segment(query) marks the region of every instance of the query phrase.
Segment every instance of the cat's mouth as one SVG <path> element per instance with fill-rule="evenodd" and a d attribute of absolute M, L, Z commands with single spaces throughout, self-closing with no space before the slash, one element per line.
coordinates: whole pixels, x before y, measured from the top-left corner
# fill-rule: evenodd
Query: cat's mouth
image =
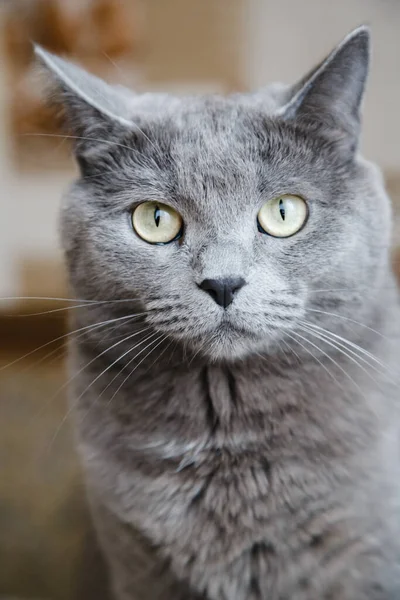
<path fill-rule="evenodd" d="M 234 336 L 244 336 L 248 338 L 255 339 L 257 336 L 255 332 L 249 328 L 245 327 L 232 323 L 232 320 L 224 319 L 219 325 L 216 330 L 216 333 L 227 336 L 233 335 Z"/>
<path fill-rule="evenodd" d="M 201 336 L 199 343 L 203 353 L 213 360 L 235 360 L 250 353 L 257 347 L 263 344 L 264 337 L 259 330 L 255 331 L 249 327 L 233 322 L 229 318 L 224 318 L 213 330 L 209 330 L 205 337 L 209 342 L 204 344 L 205 338 Z"/>
<path fill-rule="evenodd" d="M 208 319 L 188 320 L 183 321 L 183 326 L 175 328 L 175 321 L 169 320 L 166 325 L 165 320 L 160 322 L 154 321 L 155 327 L 173 338 L 183 341 L 196 352 L 200 352 L 212 359 L 236 359 L 248 354 L 257 349 L 263 348 L 272 342 L 274 336 L 269 333 L 267 328 L 261 327 L 259 321 L 257 326 L 252 325 L 252 321 L 247 312 L 242 315 L 239 311 L 234 313 L 227 312 L 217 315 L 215 320 Z"/>

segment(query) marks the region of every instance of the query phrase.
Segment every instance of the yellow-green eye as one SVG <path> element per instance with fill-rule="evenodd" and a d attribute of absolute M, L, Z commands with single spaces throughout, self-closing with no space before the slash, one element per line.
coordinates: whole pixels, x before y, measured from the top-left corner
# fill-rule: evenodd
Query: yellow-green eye
<path fill-rule="evenodd" d="M 152 244 L 166 244 L 173 241 L 179 237 L 182 231 L 183 225 L 182 217 L 174 209 L 167 205 L 157 202 L 149 201 L 138 205 L 134 211 L 132 217 L 133 227 L 137 234 L 145 241 Z"/>
<path fill-rule="evenodd" d="M 305 223 L 307 219 L 308 211 L 306 202 L 301 198 L 297 196 L 283 195 L 268 201 L 261 208 L 258 214 L 258 227 L 260 231 L 275 237 L 288 237 L 293 235 L 299 231 Z"/>

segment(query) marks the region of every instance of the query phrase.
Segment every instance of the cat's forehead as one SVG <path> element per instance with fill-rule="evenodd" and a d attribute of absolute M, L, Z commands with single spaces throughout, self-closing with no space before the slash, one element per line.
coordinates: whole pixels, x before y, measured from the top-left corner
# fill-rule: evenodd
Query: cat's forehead
<path fill-rule="evenodd" d="M 273 83 L 254 93 L 237 93 L 223 96 L 214 94 L 193 96 L 176 96 L 164 93 L 148 93 L 132 96 L 130 100 L 132 120 L 137 116 L 141 119 L 172 119 L 176 126 L 196 126 L 199 119 L 203 122 L 222 122 L 230 119 L 242 110 L 257 108 L 266 115 L 271 115 L 285 103 L 290 86 L 279 83 Z"/>
<path fill-rule="evenodd" d="M 273 174 L 274 170 L 281 172 L 283 167 L 291 171 L 307 151 L 308 141 L 297 138 L 290 125 L 281 123 L 274 115 L 271 103 L 269 111 L 260 98 L 249 95 L 236 95 L 228 97 L 213 97 L 199 98 L 183 104 L 178 111 L 159 118 L 153 131 L 157 143 L 168 163 L 168 168 L 173 170 L 178 186 L 189 189 L 206 182 L 213 182 L 213 188 L 237 188 L 240 184 L 249 185 L 256 184 L 260 178 L 260 172 Z M 155 152 L 155 148 L 149 148 L 150 152 Z"/>
<path fill-rule="evenodd" d="M 165 124 L 166 132 L 170 134 L 170 144 L 171 152 L 178 154 L 183 151 L 193 156 L 197 154 L 201 156 L 210 155 L 226 155 L 230 146 L 230 153 L 233 153 L 240 139 L 243 143 L 245 137 L 249 137 L 254 131 L 254 117 L 239 104 L 230 99 L 207 98 L 197 104 L 185 107 L 180 114 L 166 120 Z"/>
<path fill-rule="evenodd" d="M 260 139 L 260 133 L 264 126 L 264 121 L 274 117 L 285 98 L 287 87 L 280 84 L 273 84 L 257 93 L 232 94 L 227 96 L 213 95 L 176 97 L 166 94 L 145 94 L 137 97 L 132 107 L 132 119 L 152 138 L 165 149 L 171 150 L 178 154 L 182 151 L 193 155 L 197 152 L 201 154 L 226 153 L 226 146 L 230 147 L 230 153 L 240 149 L 240 145 L 256 144 Z"/>
<path fill-rule="evenodd" d="M 164 111 L 159 112 L 156 119 L 150 123 L 149 133 L 167 156 L 172 159 L 176 166 L 183 164 L 186 168 L 209 169 L 215 170 L 229 168 L 244 169 L 243 161 L 253 160 L 257 159 L 257 151 L 266 146 L 271 138 L 273 124 L 270 112 L 253 97 L 236 95 L 225 97 L 212 96 L 180 100 L 180 104 L 174 104 L 172 109 L 167 106 Z"/>
<path fill-rule="evenodd" d="M 257 136 L 257 130 L 260 126 L 257 122 L 263 120 L 263 114 L 256 110 L 252 111 L 234 98 L 221 98 L 207 97 L 182 107 L 180 114 L 166 119 L 164 124 L 160 124 L 161 134 L 165 141 L 164 147 L 165 155 L 169 158 L 178 196 L 191 197 L 194 193 L 199 203 L 202 196 L 206 199 L 212 196 L 216 198 L 224 196 L 228 191 L 238 194 L 241 181 L 245 180 L 250 187 L 255 181 L 261 143 Z"/>

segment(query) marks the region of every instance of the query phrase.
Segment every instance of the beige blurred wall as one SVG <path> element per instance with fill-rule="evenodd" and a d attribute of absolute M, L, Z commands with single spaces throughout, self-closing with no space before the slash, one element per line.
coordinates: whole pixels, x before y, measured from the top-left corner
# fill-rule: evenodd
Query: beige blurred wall
<path fill-rule="evenodd" d="M 197 1 L 185 0 L 146 0 L 145 5 L 146 37 L 144 55 L 146 78 L 149 83 L 163 84 L 168 87 L 171 81 L 178 82 L 205 82 L 209 88 L 214 84 L 217 89 L 222 89 L 226 91 L 235 90 L 242 86 L 240 69 L 242 46 L 241 42 L 243 18 L 248 0 L 201 0 Z"/>
<path fill-rule="evenodd" d="M 70 178 L 67 173 L 47 173 L 23 174 L 16 171 L 12 159 L 12 150 L 8 127 L 8 95 L 7 74 L 4 68 L 0 68 L 0 297 L 20 294 L 19 282 L 21 262 L 25 256 L 50 257 L 59 261 L 60 253 L 58 246 L 57 217 L 61 193 L 66 187 Z M 0 64 L 4 67 L 5 62 L 0 43 Z M 0 9 L 0 20 L 2 14 Z"/>

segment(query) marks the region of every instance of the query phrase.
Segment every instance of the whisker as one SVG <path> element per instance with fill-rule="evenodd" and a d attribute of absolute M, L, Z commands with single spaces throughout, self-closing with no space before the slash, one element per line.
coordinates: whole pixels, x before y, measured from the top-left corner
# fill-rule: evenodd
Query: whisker
<path fill-rule="evenodd" d="M 71 298 L 50 297 L 40 296 L 7 296 L 5 297 L 0 297 L 0 301 L 16 301 L 23 300 L 44 301 L 42 300 L 49 301 L 75 302 L 90 303 L 94 302 L 90 300 Z"/>
<path fill-rule="evenodd" d="M 53 397 L 51 401 L 64 389 L 71 384 L 73 380 L 94 362 L 102 356 L 119 345 L 133 338 L 142 333 L 151 329 L 151 327 L 147 327 L 140 330 L 123 338 L 122 340 L 119 340 L 103 351 L 92 359 L 83 367 L 73 374 L 74 375 L 65 382 Z M 110 368 L 126 355 L 124 354 L 111 364 L 108 368 Z"/>
<path fill-rule="evenodd" d="M 302 320 L 301 322 L 305 325 L 319 331 L 324 334 L 331 338 L 338 340 L 340 340 L 352 348 L 356 350 L 360 353 L 366 356 L 371 360 L 378 364 L 384 369 L 391 373 L 391 371 L 380 359 L 370 352 L 360 346 L 341 336 L 329 330 L 317 325 Z M 347 348 L 350 353 L 351 349 Z M 369 364 L 365 359 L 362 359 Z M 360 356 L 357 357 L 361 360 Z M 373 365 L 369 365 L 373 368 Z"/>
<path fill-rule="evenodd" d="M 335 317 L 352 323 L 360 326 L 376 334 L 386 340 L 390 342 L 390 338 L 389 338 L 380 332 L 361 322 L 356 320 L 349 317 L 345 317 L 345 316 L 327 311 L 323 311 L 318 309 L 306 308 L 306 313 L 307 311 L 323 314 L 329 316 Z"/>
<path fill-rule="evenodd" d="M 95 400 L 96 405 L 100 398 L 109 387 L 127 366 L 149 347 L 160 339 L 158 336 L 155 341 L 154 339 L 139 352 L 124 366 L 100 393 Z M 77 399 L 75 399 L 72 406 L 64 417 L 55 434 L 51 442 L 50 447 L 54 442 L 60 430 L 72 411 L 79 401 L 88 390 L 94 382 L 94 380 L 82 393 Z M 117 391 L 107 403 L 107 407 L 109 405 L 117 393 L 128 378 L 139 365 L 150 355 L 153 350 L 157 348 L 159 344 L 157 344 L 138 364 L 120 386 Z M 129 351 L 132 351 L 146 341 L 155 336 L 158 332 L 154 332 L 144 340 L 142 340 Z M 81 425 L 93 408 L 92 404 L 81 418 Z M 101 376 L 113 365 L 111 365 L 105 369 L 100 375 Z M 123 354 L 119 359 L 119 360 L 123 358 Z M 162 339 L 160 343 L 162 343 Z"/>
<path fill-rule="evenodd" d="M 139 342 L 138 344 L 126 351 L 116 359 L 91 381 L 91 382 L 73 403 L 71 407 L 63 418 L 57 429 L 46 450 L 49 451 L 61 429 L 76 405 L 83 396 L 94 384 L 102 376 L 110 369 L 129 353 L 139 346 L 143 342 Z M 76 372 L 74 374 L 68 381 L 63 384 L 49 402 L 52 402 L 57 395 L 64 389 L 71 384 L 74 379 L 96 360 L 109 351 L 118 345 L 129 340 L 144 331 L 142 330 L 132 335 L 128 336 L 104 350 L 103 352 L 97 355 L 82 368 Z M 147 330 L 151 328 L 150 327 L 145 329 Z"/>
<path fill-rule="evenodd" d="M 329 338 L 325 335 L 317 333 L 310 328 L 303 327 L 303 330 L 309 333 L 314 337 L 324 342 L 328 345 L 332 347 L 340 353 L 348 358 L 352 362 L 357 366 L 364 372 L 378 385 L 380 384 L 363 365 L 346 351 L 339 347 L 336 342 L 329 341 Z M 382 375 L 382 373 L 369 363 L 365 361 L 371 369 L 373 369 Z M 352 352 L 359 360 L 363 360 L 356 353 Z M 352 351 L 346 349 L 350 352 Z"/>
<path fill-rule="evenodd" d="M 79 304 L 72 306 L 64 307 L 60 308 L 52 309 L 45 311 L 30 313 L 11 315 L 14 319 L 16 317 L 19 318 L 25 318 L 35 316 L 49 315 L 49 314 L 62 312 L 74 310 L 79 308 L 96 307 L 100 305 L 109 304 L 116 301 L 97 301 L 83 304 Z"/>
<path fill-rule="evenodd" d="M 168 364 L 170 365 L 171 364 L 171 360 L 178 346 L 179 343 L 176 339 L 174 342 L 174 345 L 168 360 Z M 173 341 L 172 339 L 171 341 Z"/>
<path fill-rule="evenodd" d="M 20 136 L 29 137 L 35 137 L 60 138 L 64 140 L 67 139 L 78 140 L 99 142 L 114 146 L 117 146 L 128 150 L 132 152 L 137 154 L 141 154 L 139 151 L 129 146 L 112 140 L 108 140 L 99 138 L 95 138 L 86 136 L 79 136 L 60 134 L 36 133 L 25 133 Z"/>
<path fill-rule="evenodd" d="M 298 361 L 299 365 L 303 364 L 302 363 L 302 362 L 299 355 L 297 353 L 284 338 L 280 341 L 288 348 L 288 350 L 294 354 Z"/>
<path fill-rule="evenodd" d="M 192 356 L 189 362 L 189 367 L 191 366 L 195 359 L 202 350 L 203 350 L 204 346 L 204 342 L 202 342 L 199 346 L 195 353 Z"/>
<path fill-rule="evenodd" d="M 100 393 L 95 400 L 96 404 L 104 393 L 122 372 L 141 354 L 150 346 L 155 343 L 162 338 L 161 342 L 154 347 L 138 364 L 129 374 L 118 388 L 111 398 L 106 404 L 106 406 L 109 406 L 116 395 L 120 390 L 129 377 L 130 377 L 135 370 L 162 342 L 166 338 L 163 334 L 155 339 L 154 339 L 132 358 L 128 362 L 116 375 Z M 85 413 L 81 419 L 81 423 L 83 422 L 93 408 L 93 404 Z M 146 341 L 155 335 L 156 335 L 156 331 L 141 342 L 142 343 Z"/>
<path fill-rule="evenodd" d="M 25 372 L 31 370 L 35 368 L 48 359 L 53 355 L 62 350 L 64 355 L 66 353 L 66 349 L 63 345 L 47 353 L 37 361 L 36 360 L 33 364 L 29 364 L 26 368 L 21 370 L 21 372 Z M 104 343 L 108 336 L 112 335 L 116 329 L 125 325 L 125 320 L 119 322 L 109 331 L 102 337 L 102 342 Z M 85 330 L 76 335 L 76 332 L 72 332 L 75 340 L 80 339 L 89 333 Z M 60 356 L 56 356 L 54 359 L 46 363 L 46 366 L 50 366 L 55 360 L 60 359 Z M 95 329 L 101 328 L 96 326 Z M 108 324 L 113 325 L 113 322 Z"/>
<path fill-rule="evenodd" d="M 129 315 L 89 325 L 67 333 L 57 337 L 50 341 L 45 343 L 31 351 L 9 363 L 0 368 L 0 372 L 10 367 L 27 358 L 33 354 L 54 343 L 61 340 L 80 332 L 85 330 L 96 329 L 104 325 L 118 321 L 134 318 L 140 316 L 147 313 L 140 313 L 135 315 Z"/>
<path fill-rule="evenodd" d="M 126 145 L 116 141 L 90 137 L 86 136 L 78 136 L 62 134 L 34 133 L 25 133 L 20 136 L 29 137 L 47 137 L 54 138 L 71 139 L 87 141 L 91 141 L 103 143 L 124 148 L 128 150 L 133 153 L 137 154 L 144 157 L 144 154 L 131 146 Z M 162 159 L 161 151 L 160 150 L 137 124 L 133 120 L 130 124 L 132 130 L 135 130 L 141 134 L 149 143 L 156 152 L 157 156 Z M 127 128 L 127 134 L 129 131 Z"/>
<path fill-rule="evenodd" d="M 107 52 L 103 51 L 101 52 L 104 56 L 122 77 L 122 78 L 128 86 L 132 84 L 131 83 L 128 78 L 126 74 L 116 62 L 109 56 Z"/>
<path fill-rule="evenodd" d="M 357 286 L 353 286 L 338 288 L 316 289 L 310 289 L 308 293 L 322 293 L 339 292 L 367 290 L 371 289 L 371 285 L 359 285 Z M 381 286 L 381 289 L 397 289 L 397 284 L 389 285 Z"/>
<path fill-rule="evenodd" d="M 140 302 L 140 298 L 129 298 L 106 300 L 93 300 L 74 298 L 46 297 L 44 296 L 14 296 L 10 297 L 0 297 L 0 301 L 8 302 L 13 301 L 26 301 L 24 300 L 32 301 L 61 302 L 79 303 L 79 306 L 75 305 L 71 307 L 63 307 L 59 309 L 35 313 L 29 313 L 29 315 L 20 315 L 23 316 L 31 316 L 45 314 L 59 310 L 68 310 L 73 308 L 77 308 L 81 306 L 93 306 L 105 304 L 129 303 Z"/>
<path fill-rule="evenodd" d="M 96 360 L 107 352 L 126 340 L 129 339 L 142 332 L 142 330 L 132 335 L 120 340 L 112 345 L 102 352 L 89 362 L 76 373 L 75 373 L 57 389 L 57 391 L 50 397 L 36 414 L 35 416 L 36 420 L 44 411 L 48 406 L 50 406 L 60 393 L 70 385 L 79 374 L 80 374 Z M 149 327 L 143 331 L 150 329 Z M 68 415 L 70 411 L 66 414 Z"/>
<path fill-rule="evenodd" d="M 160 360 L 160 359 L 170 347 L 172 345 L 173 341 L 172 338 L 170 341 L 164 349 L 159 355 L 153 362 L 148 369 L 148 371 L 153 367 L 156 362 Z M 167 340 L 167 336 L 165 336 L 165 340 Z"/>
<path fill-rule="evenodd" d="M 308 332 L 314 337 L 324 342 L 336 350 L 341 354 L 345 356 L 371 378 L 374 383 L 379 384 L 379 383 L 363 365 L 359 361 L 364 362 L 371 369 L 380 375 L 384 375 L 387 379 L 393 383 L 395 383 L 395 381 L 388 377 L 386 373 L 380 370 L 358 354 L 343 344 L 332 339 L 325 334 L 317 332 L 310 327 L 304 326 L 303 330 Z"/>
<path fill-rule="evenodd" d="M 49 359 L 54 355 L 56 355 L 55 358 L 46 363 L 46 367 L 50 366 L 56 360 L 61 358 L 61 354 L 64 353 L 64 346 L 60 346 L 62 347 L 58 347 L 47 353 L 39 359 L 31 364 L 28 364 L 26 367 L 19 370 L 19 374 L 25 373 L 37 368 L 41 364 Z M 59 353 L 60 355 L 56 354 Z"/>
<path fill-rule="evenodd" d="M 303 344 L 294 336 L 298 336 L 307 342 L 310 341 L 293 331 L 292 334 L 286 332 L 286 336 L 293 340 L 296 343 L 302 347 L 304 351 L 312 357 L 328 374 L 335 382 L 342 390 L 344 388 L 337 378 L 325 364 L 316 356 Z M 318 351 L 320 349 L 317 347 Z"/>
<path fill-rule="evenodd" d="M 136 358 L 143 351 L 141 351 L 127 362 L 118 372 L 107 385 L 99 394 L 96 399 L 96 402 L 101 398 L 104 393 L 121 374 Z M 126 355 L 135 349 L 143 343 L 156 336 L 158 332 L 153 332 L 143 340 L 142 340 L 131 349 L 124 355 L 123 355 L 118 359 L 120 360 Z M 101 375 L 105 373 L 109 368 L 106 368 Z M 78 402 L 82 396 L 80 396 L 77 401 Z M 156 340 L 153 339 L 151 343 L 152 343 Z M 87 392 L 87 388 L 83 393 Z M 110 365 L 110 369 L 111 367 L 114 365 Z M 160 337 L 164 336 L 162 334 Z M 148 347 L 146 345 L 145 349 Z"/>
<path fill-rule="evenodd" d="M 119 181 L 124 184 L 131 185 L 135 183 L 135 179 L 122 178 L 121 175 L 121 169 L 115 169 L 103 170 L 102 169 L 100 173 L 98 173 L 91 175 L 86 175 L 82 176 L 82 180 L 86 181 L 90 180 L 91 181 L 95 181 L 104 177 L 104 175 L 115 175 L 117 174 L 121 177 L 119 177 Z"/>
<path fill-rule="evenodd" d="M 338 368 L 353 384 L 361 393 L 363 395 L 364 395 L 362 390 L 355 380 L 354 380 L 340 364 L 327 353 L 321 349 L 318 345 L 314 344 L 312 341 L 296 332 L 291 332 L 315 348 Z"/>
<path fill-rule="evenodd" d="M 145 350 L 154 343 L 159 342 L 151 350 L 130 372 L 124 379 L 107 403 L 107 406 L 111 404 L 113 400 L 118 393 L 135 371 L 154 350 L 165 341 L 166 337 L 163 333 L 162 335 L 158 337 L 154 340 L 154 339 L 134 357 L 130 360 L 126 366 L 130 364 Z"/>

